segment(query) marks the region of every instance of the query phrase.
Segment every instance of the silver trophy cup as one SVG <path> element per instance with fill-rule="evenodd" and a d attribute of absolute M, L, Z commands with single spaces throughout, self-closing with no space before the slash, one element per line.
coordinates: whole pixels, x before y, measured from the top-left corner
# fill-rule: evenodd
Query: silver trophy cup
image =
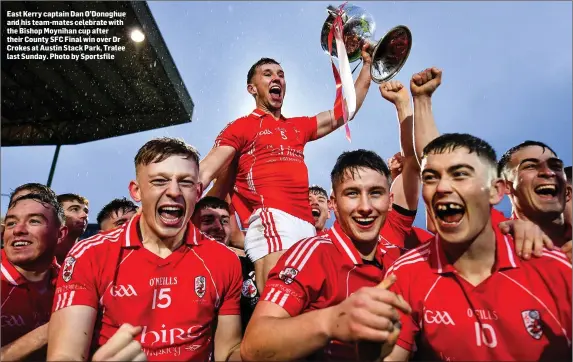
<path fill-rule="evenodd" d="M 369 52 L 372 57 L 372 62 L 370 70 L 373 82 L 380 83 L 390 80 L 398 73 L 405 63 L 409 55 L 412 44 L 412 36 L 410 30 L 405 26 L 400 25 L 393 28 L 379 41 L 373 41 L 376 25 L 372 16 L 360 7 L 348 3 L 343 9 L 342 17 L 343 29 L 343 38 L 349 61 L 354 62 L 361 58 L 361 48 L 366 43 L 370 43 Z M 330 4 L 327 9 L 329 14 L 322 28 L 321 35 L 321 45 L 324 51 L 328 53 L 328 35 L 339 10 Z M 336 44 L 333 37 L 332 42 L 332 56 L 337 56 Z"/>

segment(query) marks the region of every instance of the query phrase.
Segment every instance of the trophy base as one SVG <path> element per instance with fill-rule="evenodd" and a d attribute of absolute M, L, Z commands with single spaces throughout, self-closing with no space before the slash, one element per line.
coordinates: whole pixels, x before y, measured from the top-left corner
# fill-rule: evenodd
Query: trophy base
<path fill-rule="evenodd" d="M 377 43 L 372 52 L 371 76 L 373 81 L 377 83 L 381 83 L 392 79 L 401 69 L 405 63 L 409 55 L 412 44 L 412 36 L 410 30 L 405 26 L 400 25 L 393 28 Z"/>

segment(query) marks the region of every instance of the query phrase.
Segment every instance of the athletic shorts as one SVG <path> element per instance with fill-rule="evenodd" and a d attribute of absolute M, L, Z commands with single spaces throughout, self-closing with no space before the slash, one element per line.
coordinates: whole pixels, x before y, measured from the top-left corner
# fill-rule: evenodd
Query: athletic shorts
<path fill-rule="evenodd" d="M 316 235 L 316 229 L 312 224 L 280 210 L 272 208 L 256 209 L 249 219 L 249 225 L 244 242 L 244 249 L 249 259 L 253 262 L 271 253 L 288 249 L 297 242 L 305 238 L 311 237 Z"/>

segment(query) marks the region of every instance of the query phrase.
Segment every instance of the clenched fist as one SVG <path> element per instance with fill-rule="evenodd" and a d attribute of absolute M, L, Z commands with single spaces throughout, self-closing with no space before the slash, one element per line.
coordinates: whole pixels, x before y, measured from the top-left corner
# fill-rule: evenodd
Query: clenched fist
<path fill-rule="evenodd" d="M 142 331 L 141 327 L 135 327 L 128 324 L 123 324 L 109 340 L 96 351 L 93 357 L 93 361 L 147 361 L 146 355 L 142 350 L 141 344 L 134 338 Z"/>
<path fill-rule="evenodd" d="M 438 88 L 441 83 L 442 71 L 437 68 L 433 67 L 420 72 L 413 75 L 411 80 L 410 85 L 412 96 L 416 97 L 423 96 L 431 97 L 434 91 Z"/>
<path fill-rule="evenodd" d="M 396 105 L 409 105 L 409 95 L 407 90 L 401 82 L 396 80 L 392 80 L 379 85 L 380 92 L 383 98 Z"/>
<path fill-rule="evenodd" d="M 387 163 L 391 173 L 392 180 L 394 180 L 402 173 L 403 165 L 403 160 L 404 158 L 400 152 L 398 152 L 391 158 L 387 160 Z"/>
<path fill-rule="evenodd" d="M 394 277 L 384 280 L 378 287 L 363 287 L 332 309 L 332 318 L 329 318 L 329 333 L 332 339 L 347 342 L 367 341 L 374 342 L 394 342 L 392 338 L 394 330 L 400 327 L 400 317 L 398 309 L 407 314 L 411 312 L 410 306 L 399 296 L 386 289 L 395 281 Z"/>

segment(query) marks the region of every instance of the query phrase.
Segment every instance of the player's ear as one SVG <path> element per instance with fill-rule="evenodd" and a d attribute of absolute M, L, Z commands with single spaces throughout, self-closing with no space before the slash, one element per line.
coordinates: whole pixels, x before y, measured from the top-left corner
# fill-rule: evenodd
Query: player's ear
<path fill-rule="evenodd" d="M 257 90 L 256 86 L 252 84 L 248 84 L 247 86 L 247 90 L 250 94 L 254 96 L 258 93 Z"/>
<path fill-rule="evenodd" d="M 141 202 L 141 198 L 140 189 L 138 182 L 135 180 L 131 180 L 129 186 L 129 192 L 132 199 L 136 202 Z"/>
<path fill-rule="evenodd" d="M 490 205 L 495 205 L 499 203 L 503 198 L 507 192 L 506 182 L 503 180 L 499 178 L 495 178 L 492 182 L 492 184 L 490 188 Z"/>
<path fill-rule="evenodd" d="M 61 225 L 58 232 L 58 237 L 57 244 L 59 244 L 64 241 L 68 234 L 68 228 L 65 224 L 65 223 Z"/>

